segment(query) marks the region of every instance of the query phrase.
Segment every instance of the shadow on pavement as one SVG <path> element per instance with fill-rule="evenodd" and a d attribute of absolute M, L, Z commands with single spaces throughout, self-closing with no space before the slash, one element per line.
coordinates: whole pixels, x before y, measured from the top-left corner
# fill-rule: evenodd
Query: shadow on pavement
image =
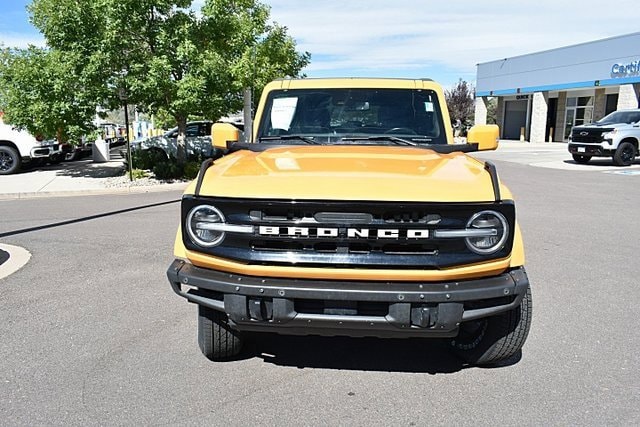
<path fill-rule="evenodd" d="M 125 172 L 125 164 L 121 161 L 112 161 L 104 163 L 95 163 L 91 160 L 81 160 L 73 162 L 63 163 L 57 165 L 53 165 L 43 168 L 43 170 L 55 170 L 57 176 L 63 176 L 83 178 L 109 178 L 123 175 Z"/>
<path fill-rule="evenodd" d="M 10 254 L 9 253 L 5 251 L 0 249 L 0 265 L 9 260 L 10 256 Z"/>
<path fill-rule="evenodd" d="M 110 153 L 110 161 L 106 162 L 94 162 L 91 156 L 76 160 L 57 163 L 46 163 L 42 161 L 34 161 L 24 166 L 18 173 L 25 174 L 36 171 L 51 171 L 56 173 L 56 176 L 63 176 L 83 178 L 109 178 L 123 175 L 125 172 L 125 166 L 124 159 L 120 153 L 122 147 L 114 147 Z"/>
<path fill-rule="evenodd" d="M 446 374 L 458 372 L 471 366 L 461 361 L 449 351 L 446 339 L 394 339 L 300 336 L 285 336 L 273 334 L 251 334 L 249 347 L 243 353 L 244 358 L 260 357 L 265 362 L 280 366 L 287 366 L 301 368 L 311 368 L 389 372 L 404 372 L 434 374 Z M 520 354 L 508 360 L 489 368 L 510 366 L 519 362 L 521 358 Z"/>
<path fill-rule="evenodd" d="M 612 168 L 610 167 L 620 168 L 620 170 L 624 170 L 625 166 L 616 166 L 610 158 L 592 158 L 588 163 L 582 164 L 570 159 L 564 161 L 565 164 L 577 165 L 584 166 L 603 167 Z M 634 161 L 631 165 L 640 165 L 640 158 Z"/>
<path fill-rule="evenodd" d="M 105 212 L 93 215 L 67 220 L 54 223 L 41 225 L 22 229 L 0 232 L 0 238 L 37 231 L 39 231 L 66 225 L 83 222 L 100 218 L 139 210 L 143 209 L 156 207 L 175 203 L 179 203 L 181 199 L 172 200 L 122 209 L 113 211 Z"/>

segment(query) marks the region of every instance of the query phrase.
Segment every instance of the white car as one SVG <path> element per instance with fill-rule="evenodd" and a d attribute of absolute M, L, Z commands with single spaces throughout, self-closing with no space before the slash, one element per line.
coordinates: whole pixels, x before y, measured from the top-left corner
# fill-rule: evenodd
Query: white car
<path fill-rule="evenodd" d="M 60 146 L 57 142 L 40 140 L 24 130 L 20 130 L 8 124 L 0 123 L 0 175 L 5 175 L 16 173 L 23 164 L 27 164 L 36 159 L 41 159 L 51 162 L 58 162 L 63 159 L 63 155 Z"/>
<path fill-rule="evenodd" d="M 186 132 L 186 143 L 187 155 L 196 155 L 206 157 L 212 157 L 217 153 L 211 142 L 211 131 L 212 121 L 196 121 L 187 123 Z M 176 127 L 162 135 L 134 141 L 131 144 L 133 150 L 161 150 L 168 159 L 170 156 L 177 157 L 177 146 L 178 128 Z"/>

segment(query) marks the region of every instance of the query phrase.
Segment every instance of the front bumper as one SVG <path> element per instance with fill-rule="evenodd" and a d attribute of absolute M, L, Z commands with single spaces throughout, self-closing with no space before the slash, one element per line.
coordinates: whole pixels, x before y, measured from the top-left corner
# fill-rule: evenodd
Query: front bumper
<path fill-rule="evenodd" d="M 168 269 L 167 274 L 173 290 L 189 301 L 228 314 L 230 325 L 238 330 L 300 335 L 403 337 L 456 337 L 461 322 L 495 315 L 518 307 L 527 290 L 529 283 L 524 267 L 516 268 L 501 275 L 479 279 L 448 282 L 375 282 L 264 278 L 226 273 L 197 267 L 182 260 L 175 260 Z"/>
<path fill-rule="evenodd" d="M 615 152 L 615 150 L 605 147 L 604 143 L 600 144 L 571 143 L 569 143 L 568 147 L 568 151 L 572 154 L 582 155 L 596 157 L 607 157 L 612 156 Z"/>
<path fill-rule="evenodd" d="M 44 145 L 32 148 L 30 154 L 30 158 L 48 158 L 56 154 L 62 154 L 62 150 L 59 144 L 55 144 L 51 145 Z"/>

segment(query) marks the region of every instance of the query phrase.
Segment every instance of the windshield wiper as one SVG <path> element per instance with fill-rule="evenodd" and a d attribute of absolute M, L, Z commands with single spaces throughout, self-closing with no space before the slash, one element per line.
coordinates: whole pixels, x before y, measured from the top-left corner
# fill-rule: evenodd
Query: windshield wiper
<path fill-rule="evenodd" d="M 347 137 L 340 139 L 343 141 L 388 141 L 392 142 L 397 145 L 417 146 L 418 144 L 415 142 L 405 139 L 393 136 L 372 136 L 366 137 Z"/>
<path fill-rule="evenodd" d="M 321 143 L 311 138 L 299 135 L 280 135 L 278 136 L 268 136 L 260 137 L 259 140 L 260 142 L 265 141 L 292 141 L 294 140 L 301 141 L 307 144 L 316 145 L 321 145 Z"/>

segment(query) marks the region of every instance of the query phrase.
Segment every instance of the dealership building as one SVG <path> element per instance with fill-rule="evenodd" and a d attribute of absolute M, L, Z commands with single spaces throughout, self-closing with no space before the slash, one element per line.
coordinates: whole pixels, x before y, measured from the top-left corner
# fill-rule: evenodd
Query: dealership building
<path fill-rule="evenodd" d="M 567 140 L 572 126 L 589 123 L 598 120 L 613 111 L 621 109 L 639 108 L 640 88 L 640 32 L 606 39 L 478 64 L 477 70 L 475 110 L 475 124 L 485 124 L 487 119 L 487 104 L 491 98 L 497 98 L 496 123 L 500 126 L 501 139 L 527 140 L 533 142 L 556 141 L 561 142 Z"/>

